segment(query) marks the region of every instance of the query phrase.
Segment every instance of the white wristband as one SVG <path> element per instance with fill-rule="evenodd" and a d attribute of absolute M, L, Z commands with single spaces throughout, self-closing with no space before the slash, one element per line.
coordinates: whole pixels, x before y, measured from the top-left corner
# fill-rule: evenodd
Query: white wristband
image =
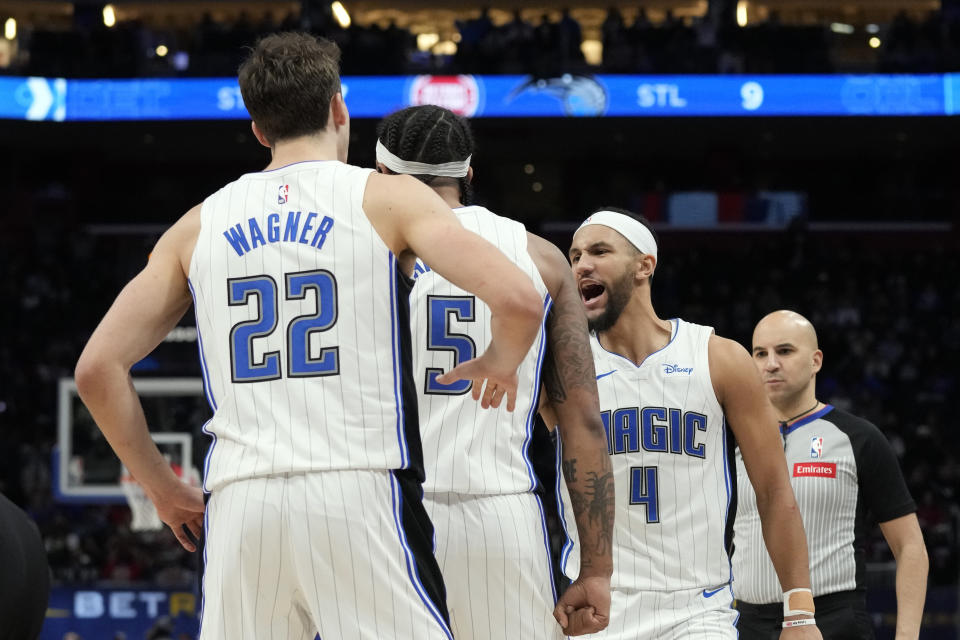
<path fill-rule="evenodd" d="M 784 621 L 782 624 L 782 628 L 786 629 L 787 628 L 803 626 L 811 625 L 815 625 L 816 623 L 815 619 L 811 618 L 804 618 L 806 619 L 801 619 L 789 621 Z"/>

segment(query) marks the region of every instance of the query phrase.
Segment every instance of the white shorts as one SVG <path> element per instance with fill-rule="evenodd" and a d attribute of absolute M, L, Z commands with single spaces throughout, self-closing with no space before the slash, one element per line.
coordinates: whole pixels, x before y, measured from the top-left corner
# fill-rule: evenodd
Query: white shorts
<path fill-rule="evenodd" d="M 428 493 L 423 501 L 436 530 L 436 553 L 447 587 L 447 601 L 454 637 L 458 640 L 540 640 L 563 638 L 562 631 L 552 614 L 556 599 L 542 507 L 537 497 L 529 493 L 505 495 L 467 495 L 451 493 Z"/>
<path fill-rule="evenodd" d="M 318 633 L 322 639 L 409 639 L 450 640 L 442 581 L 431 548 L 432 529 L 420 501 L 420 486 L 410 472 L 352 470 L 265 477 L 233 482 L 214 492 L 208 501 L 205 523 L 206 539 L 200 638 L 204 640 L 313 640 Z"/>
<path fill-rule="evenodd" d="M 732 607 L 733 598 L 731 589 L 728 583 L 715 588 L 677 591 L 641 591 L 616 588 L 612 590 L 610 624 L 601 633 L 579 637 L 612 640 L 735 640 L 738 636 L 735 624 L 739 614 Z"/>

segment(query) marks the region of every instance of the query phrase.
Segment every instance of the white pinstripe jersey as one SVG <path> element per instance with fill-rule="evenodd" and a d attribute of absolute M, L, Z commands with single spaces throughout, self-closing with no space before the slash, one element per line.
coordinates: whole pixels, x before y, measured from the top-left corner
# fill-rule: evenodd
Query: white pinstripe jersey
<path fill-rule="evenodd" d="M 232 480 L 283 473 L 338 469 L 392 469 L 420 465 L 415 402 L 409 370 L 408 281 L 398 271 L 395 258 L 368 221 L 361 204 L 370 171 L 334 161 L 308 161 L 269 171 L 244 175 L 207 198 L 201 208 L 201 227 L 190 268 L 205 385 L 215 415 L 204 429 L 215 438 L 205 461 L 204 488 L 210 491 Z M 414 404 L 404 408 L 404 395 Z"/>
<path fill-rule="evenodd" d="M 469 293 L 451 284 L 418 261 L 416 269 L 416 283 L 411 294 L 411 325 L 414 343 L 414 374 L 417 386 L 426 473 L 425 491 L 471 494 L 505 494 L 532 491 L 537 485 L 527 453 L 538 396 L 541 366 L 545 347 L 543 326 L 518 371 L 519 382 L 516 408 L 513 413 L 506 411 L 506 401 L 497 410 L 483 409 L 470 395 L 471 381 L 463 381 L 446 386 L 436 383 L 435 378 L 457 364 L 482 353 L 491 340 L 489 307 Z M 479 234 L 496 246 L 530 277 L 548 309 L 550 298 L 538 269 L 528 252 L 526 230 L 521 223 L 499 216 L 478 205 L 454 210 L 465 228 Z"/>
<path fill-rule="evenodd" d="M 638 368 L 630 360 L 605 350 L 593 334 L 591 338 L 601 408 L 615 480 L 616 500 L 612 586 L 636 590 L 669 591 L 714 587 L 730 581 L 729 545 L 732 523 L 728 514 L 734 489 L 732 441 L 710 379 L 707 345 L 713 329 L 675 319 L 669 345 L 647 357 Z M 576 541 L 564 548 L 562 560 L 566 575 L 575 577 L 579 569 Z M 574 516 L 563 488 L 564 524 L 574 529 Z"/>

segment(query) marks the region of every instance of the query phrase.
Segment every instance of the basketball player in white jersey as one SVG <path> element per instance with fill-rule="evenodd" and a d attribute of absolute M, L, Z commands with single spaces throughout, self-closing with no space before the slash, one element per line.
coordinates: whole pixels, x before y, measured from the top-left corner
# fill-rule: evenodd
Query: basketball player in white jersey
<path fill-rule="evenodd" d="M 541 300 L 529 277 L 486 241 L 464 229 L 436 193 L 408 176 L 385 176 L 345 164 L 350 121 L 340 90 L 337 46 L 304 33 L 269 35 L 258 43 L 240 69 L 239 82 L 256 138 L 271 149 L 272 159 L 264 171 L 243 175 L 193 208 L 160 238 L 144 270 L 125 287 L 91 338 L 75 370 L 79 392 L 106 437 L 185 548 L 192 550 L 202 524 L 206 536 L 201 639 L 328 638 L 450 638 L 442 581 L 431 548 L 432 528 L 420 502 L 423 469 L 410 357 L 407 296 L 417 255 L 493 309 L 492 340 L 488 350 L 459 370 L 485 384 L 484 401 L 501 394 L 514 403 L 518 370 L 543 321 Z M 129 375 L 130 366 L 150 352 L 177 323 L 192 302 L 196 313 L 205 391 L 215 413 L 204 429 L 214 438 L 205 465 L 206 512 L 201 493 L 179 482 L 153 443 Z"/>
<path fill-rule="evenodd" d="M 470 380 L 444 385 L 436 378 L 490 342 L 490 307 L 433 270 L 428 260 L 418 262 L 416 282 L 410 297 L 414 347 L 414 369 L 418 390 L 426 472 L 424 503 L 436 529 L 436 554 L 445 578 L 452 630 L 457 640 L 540 640 L 602 630 L 608 620 L 614 497 L 610 464 L 600 418 L 585 315 L 566 259 L 554 245 L 526 231 L 521 223 L 497 215 L 480 206 L 463 206 L 471 197 L 473 138 L 466 120 L 439 106 L 416 106 L 389 115 L 378 127 L 377 162 L 381 172 L 416 175 L 444 199 L 464 226 L 492 242 L 533 280 L 546 313 L 544 325 L 520 368 L 516 410 L 511 414 L 502 408 L 484 411 L 470 398 Z M 554 397 L 564 442 L 564 464 L 577 470 L 566 479 L 571 493 L 580 497 L 575 514 L 581 538 L 585 541 L 578 581 L 557 601 L 551 567 L 549 540 L 529 451 L 542 374 Z M 563 629 L 552 617 L 556 606 Z"/>
<path fill-rule="evenodd" d="M 614 532 L 614 569 L 610 625 L 597 637 L 623 639 L 736 638 L 729 554 L 735 500 L 733 438 L 740 444 L 751 480 L 758 492 L 765 537 L 785 595 L 786 622 L 781 638 L 820 638 L 814 622 L 804 532 L 787 474 L 782 448 L 770 425 L 777 423 L 747 351 L 734 342 L 714 335 L 712 329 L 679 320 L 659 319 L 651 303 L 650 283 L 657 264 L 658 243 L 646 222 L 621 209 L 602 209 L 589 216 L 575 233 L 569 255 L 590 326 L 602 416 L 615 477 L 617 510 Z M 565 572 L 576 578 L 576 546 L 564 551 Z"/>

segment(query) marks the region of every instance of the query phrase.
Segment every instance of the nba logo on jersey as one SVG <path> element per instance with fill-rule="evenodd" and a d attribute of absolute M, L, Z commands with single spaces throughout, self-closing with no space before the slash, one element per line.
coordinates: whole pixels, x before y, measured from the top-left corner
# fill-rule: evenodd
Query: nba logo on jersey
<path fill-rule="evenodd" d="M 811 442 L 810 455 L 811 459 L 818 459 L 822 456 L 823 441 L 823 437 L 816 436 L 811 438 Z"/>
<path fill-rule="evenodd" d="M 278 196 L 278 204 L 285 204 L 288 202 L 289 186 L 288 184 L 284 184 L 279 187 Z"/>

